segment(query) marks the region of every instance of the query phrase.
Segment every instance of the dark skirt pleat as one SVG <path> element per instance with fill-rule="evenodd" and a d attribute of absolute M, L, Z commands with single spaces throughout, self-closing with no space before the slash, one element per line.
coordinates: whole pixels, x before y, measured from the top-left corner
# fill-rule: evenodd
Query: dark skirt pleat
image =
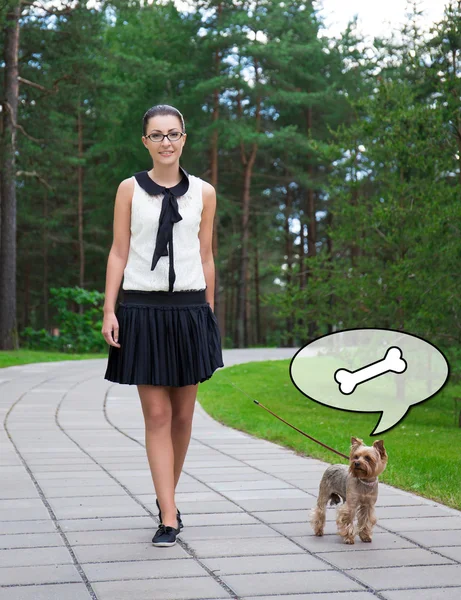
<path fill-rule="evenodd" d="M 121 302 L 117 308 L 116 315 L 119 325 L 119 341 L 121 348 L 109 346 L 109 355 L 105 379 L 122 384 L 140 384 L 174 386 L 182 386 L 200 383 L 210 378 L 216 369 L 223 366 L 221 339 L 218 322 L 209 304 L 175 305 L 152 305 Z"/>

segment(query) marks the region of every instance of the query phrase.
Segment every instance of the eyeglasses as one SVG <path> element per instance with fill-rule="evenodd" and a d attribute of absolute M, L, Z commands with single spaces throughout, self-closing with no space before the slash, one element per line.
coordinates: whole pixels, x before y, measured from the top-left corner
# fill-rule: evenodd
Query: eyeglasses
<path fill-rule="evenodd" d="M 169 141 L 177 141 L 185 134 L 177 131 L 173 131 L 173 132 L 166 134 L 157 133 L 153 133 L 144 137 L 148 137 L 152 142 L 163 142 L 163 138 L 167 137 Z"/>

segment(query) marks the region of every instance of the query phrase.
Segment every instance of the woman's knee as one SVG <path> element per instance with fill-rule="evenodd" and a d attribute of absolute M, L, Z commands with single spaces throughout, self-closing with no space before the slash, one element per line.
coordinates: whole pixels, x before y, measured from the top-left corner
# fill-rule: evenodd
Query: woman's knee
<path fill-rule="evenodd" d="M 172 419 L 172 424 L 176 427 L 187 429 L 192 427 L 192 423 L 193 415 L 188 411 L 183 410 L 178 412 L 173 412 Z"/>
<path fill-rule="evenodd" d="M 168 388 L 159 386 L 138 386 L 139 393 L 146 427 L 152 429 L 164 427 L 171 424 L 172 414 L 172 409 L 171 402 L 169 397 Z"/>
<path fill-rule="evenodd" d="M 195 405 L 197 390 L 198 385 L 193 385 L 180 388 L 171 388 L 170 396 L 172 408 L 172 420 L 175 426 L 187 428 L 192 426 L 192 422 Z"/>

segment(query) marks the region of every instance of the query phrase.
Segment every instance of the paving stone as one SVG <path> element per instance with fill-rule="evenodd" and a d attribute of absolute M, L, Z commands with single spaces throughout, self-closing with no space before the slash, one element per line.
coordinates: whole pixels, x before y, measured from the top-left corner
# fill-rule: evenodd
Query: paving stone
<path fill-rule="evenodd" d="M 208 489 L 207 491 L 203 491 L 186 493 L 175 493 L 176 506 L 184 506 L 189 502 L 191 507 L 193 503 L 199 503 L 213 501 L 225 501 L 226 497 L 221 494 Z M 136 496 L 146 503 L 151 502 L 155 504 L 156 494 L 151 492 L 152 493 L 140 494 Z"/>
<path fill-rule="evenodd" d="M 224 575 L 237 574 L 258 573 L 263 574 L 277 572 L 288 572 L 319 570 L 330 570 L 333 568 L 323 561 L 311 555 L 301 554 L 271 555 L 256 555 L 241 557 L 235 557 L 203 558 L 202 562 L 213 571 L 220 576 Z"/>
<path fill-rule="evenodd" d="M 406 518 L 411 519 L 421 517 L 440 517 L 440 509 L 435 506 L 430 506 L 422 504 L 417 506 L 389 506 L 376 508 L 377 517 L 381 520 L 394 519 L 398 518 L 399 519 Z"/>
<path fill-rule="evenodd" d="M 160 558 L 154 561 L 150 560 L 144 560 L 85 564 L 84 567 L 85 572 L 90 582 L 105 581 L 152 579 L 175 578 L 180 574 L 182 578 L 202 576 L 208 576 L 207 571 L 196 561 L 192 557 L 186 558 L 174 558 L 170 557 L 166 559 Z M 165 550 L 169 553 L 170 548 L 162 549 L 158 548 L 158 550 Z"/>
<path fill-rule="evenodd" d="M 309 520 L 309 510 L 315 506 L 315 501 L 312 500 L 311 508 L 306 507 L 299 510 L 288 510 L 288 509 L 280 511 L 274 510 L 269 511 L 257 510 L 251 511 L 253 515 L 264 522 L 269 523 L 274 526 L 278 524 L 301 523 L 307 524 Z M 327 518 L 331 521 L 333 521 L 335 517 L 336 511 L 328 508 L 327 513 Z"/>
<path fill-rule="evenodd" d="M 441 546 L 443 547 L 437 547 L 433 549 L 436 550 L 436 551 L 452 559 L 461 563 L 461 546 L 454 547 L 450 546 L 446 547 Z"/>
<path fill-rule="evenodd" d="M 224 470 L 228 467 L 233 467 L 242 465 L 247 465 L 248 461 L 244 462 L 229 455 L 224 455 L 221 453 L 210 451 L 210 455 L 209 459 L 206 455 L 195 457 L 187 456 L 184 465 L 188 471 L 195 468 L 199 468 L 218 467 Z"/>
<path fill-rule="evenodd" d="M 46 519 L 49 515 L 48 511 L 43 503 L 40 504 L 42 505 L 35 508 L 22 508 L 12 509 L 12 508 L 0 510 L 0 521 L 27 521 L 31 522 Z M 31 525 L 29 525 L 30 530 Z"/>
<path fill-rule="evenodd" d="M 249 480 L 226 482 L 216 482 L 211 486 L 218 491 L 225 492 L 231 490 L 252 490 L 275 489 L 286 488 L 287 484 L 275 478 L 271 479 L 265 479 L 257 481 L 247 481 Z"/>
<path fill-rule="evenodd" d="M 305 536 L 292 536 L 291 539 L 305 548 L 309 551 L 317 554 L 334 551 L 343 552 L 352 552 L 356 553 L 363 552 L 371 552 L 391 549 L 412 548 L 416 548 L 417 546 L 406 540 L 394 534 L 388 533 L 381 533 L 377 531 L 374 533 L 372 543 L 364 543 L 357 537 L 352 550 L 350 545 L 345 544 L 340 536 L 336 534 L 326 535 L 319 537 L 313 535 Z"/>
<path fill-rule="evenodd" d="M 377 511 L 381 507 L 396 507 L 411 506 L 416 507 L 425 506 L 425 504 L 420 498 L 416 498 L 410 495 L 408 496 L 403 496 L 399 494 L 395 494 L 383 495 L 380 492 L 376 503 L 376 507 Z"/>
<path fill-rule="evenodd" d="M 97 471 L 98 467 L 91 459 L 87 458 L 83 455 L 72 458 L 68 457 L 64 458 L 56 458 L 51 456 L 40 458 L 28 457 L 22 453 L 32 471 L 40 472 L 40 467 L 49 467 L 53 466 L 62 472 L 66 472 L 73 467 L 77 468 L 74 470 L 89 470 L 93 469 Z M 56 452 L 63 452 L 59 448 L 53 451 Z"/>
<path fill-rule="evenodd" d="M 40 520 L 34 520 L 33 525 L 31 526 L 31 521 L 0 521 L 0 536 L 4 534 L 14 534 L 29 533 L 32 526 L 35 533 L 43 533 L 56 532 L 56 527 L 51 518 Z"/>
<path fill-rule="evenodd" d="M 224 472 L 215 472 L 211 474 L 201 474 L 199 479 L 208 485 L 212 486 L 216 483 L 223 482 L 246 481 L 256 481 L 267 480 L 269 475 L 265 473 L 252 471 L 250 472 L 234 472 L 230 473 L 226 471 Z"/>
<path fill-rule="evenodd" d="M 198 514 L 206 514 L 229 513 L 244 512 L 243 509 L 232 502 L 224 499 L 222 501 L 192 502 L 182 502 L 180 507 L 181 515 L 188 515 L 192 516 Z"/>
<path fill-rule="evenodd" d="M 454 529 L 452 530 L 430 531 L 430 534 L 426 531 L 404 531 L 398 532 L 403 536 L 410 539 L 419 544 L 430 547 L 445 546 L 461 546 L 461 529 Z"/>
<path fill-rule="evenodd" d="M 339 593 L 330 592 L 327 597 L 325 593 L 292 594 L 288 595 L 266 596 L 246 596 L 240 599 L 243 600 L 334 600 L 332 599 L 341 600 L 376 600 L 376 595 L 363 591 L 356 591 L 352 592 L 337 592 Z"/>
<path fill-rule="evenodd" d="M 65 546 L 60 533 L 28 533 L 26 534 L 12 534 L 0 535 L 0 549 L 29 548 L 42 547 Z"/>
<path fill-rule="evenodd" d="M 81 577 L 76 568 L 72 565 L 63 564 L 61 565 L 21 566 L 9 568 L 0 568 L 0 585 L 20 585 L 33 584 L 34 586 L 45 583 L 77 582 L 81 583 Z"/>
<path fill-rule="evenodd" d="M 84 566 L 85 563 L 95 563 L 99 562 L 103 563 L 113 561 L 136 561 L 164 559 L 166 555 L 171 558 L 186 558 L 189 556 L 185 551 L 178 543 L 171 547 L 157 547 L 153 546 L 151 541 L 155 531 L 152 531 L 150 537 L 142 543 L 128 543 L 124 544 L 122 541 L 117 545 L 110 545 L 106 544 L 96 545 L 85 545 L 75 546 L 73 549 L 78 561 Z"/>
<path fill-rule="evenodd" d="M 60 526 L 64 532 L 79 531 L 94 531 L 115 530 L 119 531 L 130 530 L 134 528 L 139 528 L 144 529 L 154 527 L 157 523 L 149 516 L 116 517 L 104 516 L 98 517 L 75 519 L 66 519 L 60 520 Z"/>
<path fill-rule="evenodd" d="M 259 574 L 239 575 L 225 575 L 220 578 L 226 583 L 235 591 L 238 596 L 246 595 L 250 589 L 252 594 L 276 594 L 322 592 L 336 592 L 343 591 L 364 590 L 362 586 L 343 574 L 338 572 L 329 570 L 330 571 L 314 571 L 291 573 L 265 573 L 263 577 Z"/>
<path fill-rule="evenodd" d="M 134 598 L 138 600 L 181 600 L 219 600 L 233 597 L 211 577 L 206 577 L 170 578 L 155 580 L 134 580 L 94 583 L 93 587 L 97 595 L 98 600 L 125 600 Z"/>
<path fill-rule="evenodd" d="M 42 476 L 42 474 L 48 473 L 52 472 L 59 473 L 66 475 L 70 473 L 82 471 L 82 463 L 74 464 L 70 464 L 65 466 L 65 467 L 61 464 L 53 464 L 47 463 L 45 464 L 31 466 L 31 470 L 37 478 Z M 84 467 L 86 472 L 96 471 L 101 473 L 101 467 L 94 463 L 88 463 L 84 465 Z"/>
<path fill-rule="evenodd" d="M 290 537 L 297 536 L 307 536 L 309 535 L 315 537 L 313 530 L 308 520 L 308 515 L 304 515 L 304 518 L 297 522 L 289 523 L 281 523 L 271 524 L 271 527 L 282 534 Z M 335 520 L 330 520 L 325 522 L 324 535 L 337 533 L 337 526 Z M 383 529 L 376 525 L 373 532 L 375 534 Z"/>
<path fill-rule="evenodd" d="M 55 481 L 57 485 L 61 484 L 80 485 L 95 485 L 99 483 L 103 484 L 112 484 L 115 482 L 99 468 L 92 470 L 91 469 L 74 471 L 70 474 L 66 470 L 44 472 L 36 475 L 39 482 L 48 482 Z"/>
<path fill-rule="evenodd" d="M 207 527 L 188 527 L 181 531 L 181 538 L 187 542 L 191 542 L 196 540 L 213 539 L 229 539 L 233 538 L 242 539 L 248 538 L 273 537 L 278 534 L 273 529 L 263 524 L 258 523 L 254 524 L 246 524 L 244 528 L 240 525 L 212 525 L 208 524 Z"/>
<path fill-rule="evenodd" d="M 114 517 L 143 516 L 146 514 L 146 510 L 141 506 L 132 500 L 130 506 L 125 503 L 120 505 L 116 503 L 97 506 L 93 506 L 87 503 L 83 503 L 79 506 L 58 507 L 54 508 L 54 512 L 58 520 L 76 518 L 76 519 L 85 518 L 92 518 L 112 516 Z"/>
<path fill-rule="evenodd" d="M 15 511 L 16 509 L 27 508 L 27 509 L 32 508 L 40 509 L 44 506 L 42 501 L 37 494 L 37 497 L 24 499 L 19 498 L 15 499 L 4 499 L 0 500 L 0 511 Z"/>
<path fill-rule="evenodd" d="M 63 547 L 31 548 L 0 550 L 0 564 L 2 568 L 21 566 L 33 566 L 57 564 L 64 564 L 73 563 L 72 558 L 66 547 L 62 546 Z"/>
<path fill-rule="evenodd" d="M 240 490 L 236 491 L 228 490 L 225 492 L 220 492 L 226 497 L 240 504 L 244 501 L 251 500 L 264 500 L 264 501 L 272 499 L 279 500 L 283 499 L 302 498 L 306 498 L 306 493 L 302 490 L 292 487 L 288 487 L 285 489 L 250 490 Z"/>
<path fill-rule="evenodd" d="M 411 590 L 407 589 L 400 591 L 394 591 L 382 592 L 383 597 L 389 600 L 459 600 L 461 597 L 461 587 L 448 587 L 444 588 L 434 588 Z"/>
<path fill-rule="evenodd" d="M 212 476 L 218 475 L 224 470 L 218 466 L 208 467 L 210 466 L 204 466 L 202 467 L 197 467 L 189 468 L 188 471 L 192 477 L 197 477 L 201 480 L 205 480 L 205 475 Z M 237 476 L 239 477 L 242 474 L 248 474 L 253 475 L 259 472 L 255 469 L 251 467 L 242 464 L 234 466 L 229 466 L 225 468 L 226 474 Z M 266 476 L 267 479 L 267 474 L 262 473 Z"/>
<path fill-rule="evenodd" d="M 386 519 L 382 525 L 387 529 L 400 532 L 415 531 L 424 531 L 431 532 L 437 530 L 444 530 L 461 529 L 461 517 L 445 516 L 441 516 L 438 517 L 396 519 Z M 431 537 L 432 533 L 428 536 Z"/>
<path fill-rule="evenodd" d="M 404 588 L 417 588 L 457 586 L 461 580 L 461 565 L 456 564 L 454 565 L 418 566 L 366 569 L 354 570 L 353 573 L 356 578 L 377 590 L 386 590 Z"/>
<path fill-rule="evenodd" d="M 265 511 L 272 512 L 276 512 L 283 516 L 284 513 L 293 510 L 310 510 L 315 504 L 316 500 L 305 492 L 301 491 L 303 495 L 302 497 L 290 498 L 281 498 L 249 500 L 239 500 L 238 505 L 248 512 L 260 512 Z"/>
<path fill-rule="evenodd" d="M 153 537 L 156 527 L 154 526 L 149 528 L 141 528 L 104 530 L 71 532 L 67 531 L 66 536 L 69 542 L 73 546 L 89 545 L 114 544 L 145 543 Z"/>
<path fill-rule="evenodd" d="M 321 554 L 322 557 L 341 569 L 355 569 L 379 567 L 407 566 L 445 564 L 453 564 L 452 560 L 441 556 L 431 551 L 417 548 L 407 548 L 405 549 L 397 549 L 383 550 L 371 552 L 326 552 Z"/>
<path fill-rule="evenodd" d="M 116 495 L 112 497 L 102 496 L 88 496 L 80 494 L 79 496 L 58 498 L 49 499 L 49 503 L 54 510 L 62 508 L 77 507 L 81 506 L 90 507 L 104 507 L 109 503 L 113 505 L 130 507 L 135 506 L 140 506 L 131 498 L 126 493 L 122 496 Z"/>
<path fill-rule="evenodd" d="M 306 464 L 305 456 L 303 457 L 292 455 L 293 456 L 279 457 L 281 458 L 276 457 L 256 460 L 250 457 L 244 462 L 251 466 L 256 466 L 264 470 L 268 469 L 285 471 L 294 470 L 302 472 L 309 471 L 323 471 L 324 467 L 321 465 L 314 465 Z"/>
<path fill-rule="evenodd" d="M 259 524 L 260 522 L 249 514 L 243 511 L 235 513 L 207 514 L 208 513 L 200 514 L 190 514 L 183 512 L 182 508 L 178 507 L 181 511 L 181 515 L 184 525 L 188 525 L 188 528 L 205 526 L 220 525 L 255 524 Z"/>
<path fill-rule="evenodd" d="M 103 486 L 96 485 L 92 486 L 85 486 L 84 490 L 86 498 L 88 497 L 126 496 L 126 491 L 118 485 L 116 484 L 111 486 L 107 485 Z M 64 486 L 66 487 L 58 486 L 42 486 L 43 492 L 49 500 L 56 498 L 73 498 L 82 493 L 82 488 L 79 486 Z"/>
<path fill-rule="evenodd" d="M 304 553 L 303 549 L 287 539 L 281 536 L 272 538 L 232 539 L 227 539 L 223 540 L 217 539 L 209 539 L 204 541 L 196 540 L 187 543 L 193 550 L 196 555 L 201 558 L 208 557 L 231 556 L 246 556 L 262 554 L 281 554 Z"/>
<path fill-rule="evenodd" d="M 10 587 L 0 590 L 0 600 L 91 600 L 91 596 L 86 587 L 83 583 L 69 583 L 65 584 L 59 584 L 49 585 L 45 584 L 37 585 Z"/>

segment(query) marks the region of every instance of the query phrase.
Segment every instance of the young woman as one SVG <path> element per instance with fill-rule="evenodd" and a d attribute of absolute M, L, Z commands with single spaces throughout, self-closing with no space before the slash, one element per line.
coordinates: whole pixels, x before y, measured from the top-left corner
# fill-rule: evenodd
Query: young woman
<path fill-rule="evenodd" d="M 179 164 L 186 137 L 183 117 L 177 109 L 168 105 L 157 105 L 147 111 L 143 119 L 143 143 L 153 161 L 153 168 L 149 171 L 142 171 L 121 182 L 116 195 L 114 214 L 114 237 L 108 260 L 102 333 L 110 347 L 105 379 L 119 383 L 137 385 L 144 417 L 146 450 L 157 498 L 160 525 L 152 540 L 155 546 L 173 546 L 182 526 L 180 513 L 175 504 L 174 496 L 190 440 L 198 384 L 210 378 L 216 369 L 223 366 L 220 331 L 213 311 L 215 272 L 212 251 L 212 232 L 217 196 L 212 185 L 188 173 Z M 123 275 L 123 299 L 114 310 Z"/>

